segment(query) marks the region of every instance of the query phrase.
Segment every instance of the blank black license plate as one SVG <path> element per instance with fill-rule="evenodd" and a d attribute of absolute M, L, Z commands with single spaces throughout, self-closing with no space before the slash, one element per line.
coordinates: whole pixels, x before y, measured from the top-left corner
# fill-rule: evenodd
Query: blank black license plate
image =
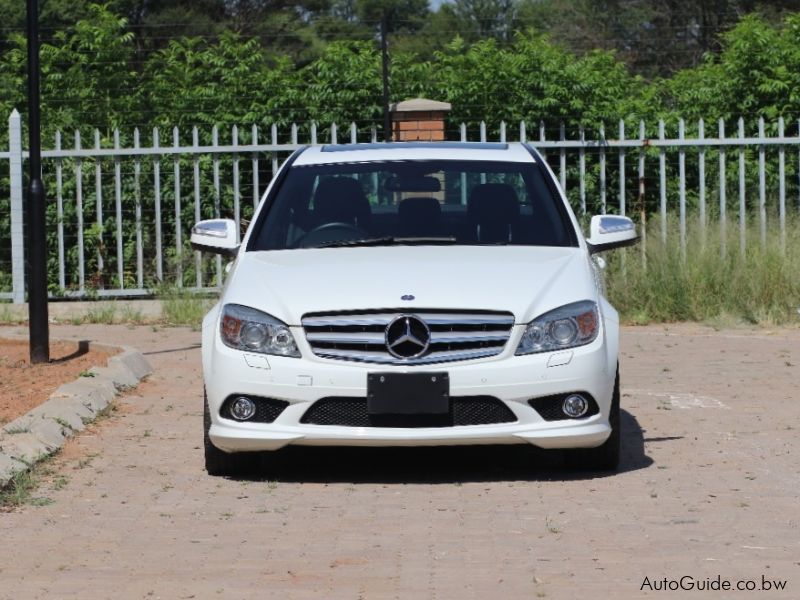
<path fill-rule="evenodd" d="M 449 394 L 449 377 L 447 373 L 369 373 L 367 384 L 367 405 L 369 414 L 439 414 L 448 413 L 450 409 Z"/>

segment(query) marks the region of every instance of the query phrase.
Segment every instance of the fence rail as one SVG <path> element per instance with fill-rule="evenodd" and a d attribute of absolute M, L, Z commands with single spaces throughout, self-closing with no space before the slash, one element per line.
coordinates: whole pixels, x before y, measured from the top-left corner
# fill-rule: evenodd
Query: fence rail
<path fill-rule="evenodd" d="M 259 142 L 260 128 L 231 128 L 222 144 L 218 127 L 209 131 L 151 130 L 145 139 L 140 130 L 103 135 L 96 129 L 88 145 L 76 130 L 69 138 L 57 132 L 53 147 L 42 152 L 48 201 L 49 246 L 54 275 L 53 295 L 69 297 L 149 295 L 158 285 L 174 285 L 200 291 L 216 290 L 222 281 L 222 259 L 203 257 L 186 246 L 192 221 L 228 215 L 240 226 L 252 213 L 283 158 L 304 144 L 377 141 L 376 128 L 361 130 L 353 123 L 342 131 L 334 124 L 321 130 L 313 122 L 307 126 L 293 125 L 280 132 L 274 124 L 268 132 L 269 143 Z M 765 245 L 768 231 L 777 230 L 784 244 L 787 224 L 787 198 L 793 193 L 800 210 L 800 136 L 790 136 L 782 118 L 769 129 L 778 135 L 768 137 L 764 119 L 757 122 L 757 135 L 748 134 L 744 120 L 739 119 L 734 137 L 726 135 L 726 122 L 716 122 L 716 137 L 708 137 L 704 121 L 690 124 L 697 135 L 688 137 L 683 119 L 677 125 L 677 137 L 667 137 L 665 124 L 659 121 L 656 136 L 648 136 L 644 121 L 630 134 L 622 122 L 610 138 L 603 126 L 590 132 L 580 127 L 575 139 L 568 139 L 563 125 L 549 138 L 544 124 L 530 131 L 524 121 L 512 128 L 501 122 L 490 137 L 483 122 L 470 131 L 464 123 L 449 137 L 466 141 L 528 141 L 543 152 L 580 216 L 592 211 L 660 217 L 660 238 L 667 241 L 667 220 L 677 211 L 681 247 L 685 249 L 689 214 L 696 215 L 696 223 L 704 228 L 713 213 L 724 230 L 729 212 L 737 211 L 741 252 L 747 247 L 746 226 L 749 215 L 758 219 L 760 242 Z M 9 119 L 9 149 L 0 153 L 0 163 L 7 165 L 9 176 L 1 193 L 7 197 L 6 215 L 0 198 L 0 298 L 24 301 L 23 194 L 23 165 L 29 154 L 23 149 L 20 115 L 14 110 Z M 797 153 L 797 160 L 786 160 L 789 151 Z M 616 194 L 610 188 L 610 182 L 616 182 Z"/>

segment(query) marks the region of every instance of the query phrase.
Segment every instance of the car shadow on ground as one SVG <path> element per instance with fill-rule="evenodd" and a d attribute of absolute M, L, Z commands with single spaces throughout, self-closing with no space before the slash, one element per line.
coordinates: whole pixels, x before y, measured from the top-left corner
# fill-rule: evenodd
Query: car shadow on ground
<path fill-rule="evenodd" d="M 600 472 L 566 467 L 561 451 L 547 451 L 524 445 L 440 447 L 384 448 L 325 447 L 290 447 L 276 453 L 262 453 L 253 462 L 252 469 L 238 478 L 246 480 L 274 480 L 287 482 L 348 483 L 415 483 L 446 484 L 470 482 L 507 481 L 548 481 L 592 479 L 648 468 L 653 462 L 645 453 L 643 432 L 634 416 L 623 409 L 621 413 L 622 437 L 622 449 L 620 465 L 616 472 Z"/>

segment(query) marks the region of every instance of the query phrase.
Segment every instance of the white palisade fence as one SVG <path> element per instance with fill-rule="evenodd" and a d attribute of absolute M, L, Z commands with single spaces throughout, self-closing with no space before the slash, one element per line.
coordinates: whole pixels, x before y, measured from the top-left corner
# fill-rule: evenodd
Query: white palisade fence
<path fill-rule="evenodd" d="M 261 129 L 255 126 L 227 130 L 173 129 L 93 131 L 88 140 L 80 132 L 56 133 L 51 149 L 43 151 L 44 177 L 48 203 L 48 235 L 53 297 L 146 296 L 163 284 L 201 291 L 217 289 L 223 278 L 222 259 L 202 257 L 186 245 L 193 221 L 223 216 L 245 226 L 271 178 L 288 154 L 306 144 L 376 142 L 377 128 L 350 125 L 343 136 L 335 124 L 323 128 L 313 123 Z M 457 127 L 448 138 L 465 141 L 528 141 L 544 154 L 579 216 L 609 212 L 660 221 L 660 236 L 667 241 L 669 219 L 677 219 L 681 244 L 685 248 L 688 225 L 704 228 L 713 220 L 722 229 L 738 226 L 742 253 L 747 246 L 747 220 L 758 219 L 761 245 L 774 232 L 785 241 L 788 210 L 800 210 L 800 140 L 797 123 L 792 123 L 792 136 L 782 118 L 768 127 L 763 119 L 749 125 L 739 118 L 735 131 L 726 131 L 726 122 L 655 124 L 651 131 L 644 122 L 633 128 L 621 122 L 612 132 L 604 127 L 548 130 L 542 125 L 500 123 L 489 132 L 486 123 Z M 8 174 L 0 200 L 0 298 L 24 301 L 23 192 L 25 160 L 20 115 L 15 111 L 9 118 L 9 149 L 0 153 L 0 182 Z"/>

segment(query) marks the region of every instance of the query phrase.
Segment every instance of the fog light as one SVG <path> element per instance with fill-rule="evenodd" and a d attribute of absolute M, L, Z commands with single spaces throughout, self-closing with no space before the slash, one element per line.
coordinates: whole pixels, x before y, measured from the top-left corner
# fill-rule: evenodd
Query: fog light
<path fill-rule="evenodd" d="M 245 421 L 250 419 L 255 415 L 256 409 L 255 403 L 250 399 L 246 397 L 236 397 L 230 405 L 230 412 L 234 419 L 241 421 Z"/>
<path fill-rule="evenodd" d="M 577 418 L 581 417 L 587 413 L 589 406 L 587 399 L 580 395 L 576 394 L 571 394 L 565 398 L 562 408 L 564 414 L 571 418 Z"/>

